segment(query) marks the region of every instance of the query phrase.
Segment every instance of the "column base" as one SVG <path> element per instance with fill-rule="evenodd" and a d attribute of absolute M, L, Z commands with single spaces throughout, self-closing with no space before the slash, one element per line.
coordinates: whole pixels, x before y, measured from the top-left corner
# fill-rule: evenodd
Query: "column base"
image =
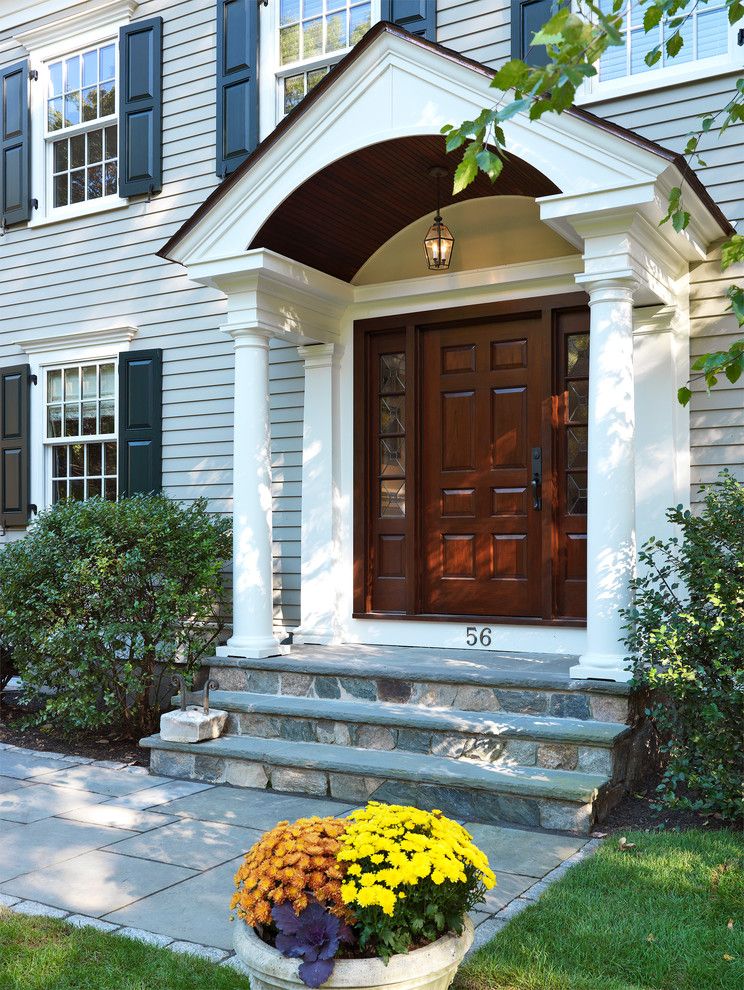
<path fill-rule="evenodd" d="M 597 679 L 625 683 L 632 679 L 632 671 L 626 668 L 627 660 L 622 654 L 598 653 L 586 653 L 579 658 L 579 663 L 570 668 L 570 677 L 576 679 Z"/>
<path fill-rule="evenodd" d="M 245 637 L 237 639 L 231 639 L 223 646 L 217 647 L 216 655 L 222 657 L 234 657 L 248 659 L 263 659 L 271 657 L 285 655 L 290 652 L 289 644 L 282 644 L 274 637 Z"/>

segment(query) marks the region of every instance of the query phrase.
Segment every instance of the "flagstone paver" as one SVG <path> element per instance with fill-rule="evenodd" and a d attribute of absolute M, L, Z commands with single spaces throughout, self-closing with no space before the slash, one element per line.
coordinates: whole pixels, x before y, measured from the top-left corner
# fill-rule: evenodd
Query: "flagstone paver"
<path fill-rule="evenodd" d="M 26 750 L 0 743 L 0 905 L 27 914 L 43 914 L 165 946 L 243 970 L 233 953 L 229 905 L 235 873 L 245 852 L 261 832 L 281 820 L 318 815 L 346 815 L 354 806 L 333 800 L 149 776 L 143 768 Z M 554 880 L 595 849 L 599 841 L 523 829 L 466 823 L 497 873 L 498 885 L 472 915 L 477 932 L 473 950 L 488 941 L 519 911 L 527 909 Z"/>

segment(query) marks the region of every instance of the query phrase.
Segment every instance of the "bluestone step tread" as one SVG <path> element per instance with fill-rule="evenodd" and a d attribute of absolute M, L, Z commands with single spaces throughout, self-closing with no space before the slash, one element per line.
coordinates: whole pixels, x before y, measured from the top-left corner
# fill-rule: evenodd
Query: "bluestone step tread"
<path fill-rule="evenodd" d="M 319 647 L 315 653 L 308 647 L 293 648 L 292 654 L 258 660 L 218 656 L 205 661 L 207 666 L 255 670 L 418 682 L 432 682 L 505 688 L 536 690 L 579 692 L 626 696 L 630 693 L 630 685 L 611 681 L 571 679 L 567 669 L 579 658 L 538 654 L 517 654 L 438 650 L 353 647 Z"/>
<path fill-rule="evenodd" d="M 211 704 L 216 708 L 236 713 L 258 713 L 267 715 L 286 716 L 437 731 L 599 746 L 608 748 L 631 731 L 629 726 L 619 723 L 540 715 L 536 716 L 509 712 L 486 713 L 420 705 L 326 699 L 288 695 L 268 695 L 243 691 L 217 691 L 210 693 Z M 200 704 L 201 694 L 190 695 L 189 703 Z"/>
<path fill-rule="evenodd" d="M 516 766 L 504 767 L 486 763 L 425 755 L 398 750 L 388 751 L 372 750 L 336 745 L 229 735 L 195 744 L 163 741 L 158 734 L 140 740 L 140 746 L 147 748 L 284 766 L 424 783 L 439 784 L 528 797 L 543 798 L 587 804 L 594 800 L 600 788 L 609 782 L 606 776 L 596 774 Z"/>

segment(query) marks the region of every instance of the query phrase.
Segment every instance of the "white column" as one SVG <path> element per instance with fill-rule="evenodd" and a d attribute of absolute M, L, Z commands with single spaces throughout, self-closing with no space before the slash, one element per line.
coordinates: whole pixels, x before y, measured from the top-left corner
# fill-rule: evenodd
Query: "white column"
<path fill-rule="evenodd" d="M 629 582 L 635 572 L 636 553 L 635 538 L 634 397 L 633 344 L 633 279 L 629 277 L 608 278 L 581 276 L 577 280 L 587 288 L 591 312 L 588 429 L 587 597 L 587 647 L 578 664 L 571 668 L 571 677 L 628 681 L 632 675 L 625 669 L 621 610 L 631 603 Z"/>
<path fill-rule="evenodd" d="M 337 445 L 335 435 L 338 429 L 338 346 L 331 344 L 317 344 L 297 348 L 300 358 L 304 360 L 305 372 L 302 484 L 301 579 L 301 624 L 295 635 L 295 641 L 327 644 L 338 640 L 337 535 L 337 505 L 336 472 Z"/>
<path fill-rule="evenodd" d="M 218 649 L 220 655 L 254 658 L 262 658 L 283 652 L 273 632 L 272 575 L 272 519 L 269 404 L 269 334 L 258 327 L 228 327 L 235 344 L 235 379 L 233 477 L 233 634 L 226 646 Z"/>

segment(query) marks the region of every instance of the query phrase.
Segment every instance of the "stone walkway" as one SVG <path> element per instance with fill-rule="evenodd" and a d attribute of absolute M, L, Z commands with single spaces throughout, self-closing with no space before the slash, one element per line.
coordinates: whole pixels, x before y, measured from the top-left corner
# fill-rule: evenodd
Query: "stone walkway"
<path fill-rule="evenodd" d="M 241 969 L 233 954 L 229 907 L 234 875 L 243 855 L 264 831 L 283 819 L 347 813 L 352 805 L 329 800 L 150 776 L 143 768 L 28 750 L 0 743 L 0 905 L 22 913 L 48 915 L 196 955 Z M 596 847 L 597 840 L 466 823 L 497 874 L 498 884 L 474 918 L 477 947 L 492 937 L 510 918 L 536 899 L 548 884 Z"/>

